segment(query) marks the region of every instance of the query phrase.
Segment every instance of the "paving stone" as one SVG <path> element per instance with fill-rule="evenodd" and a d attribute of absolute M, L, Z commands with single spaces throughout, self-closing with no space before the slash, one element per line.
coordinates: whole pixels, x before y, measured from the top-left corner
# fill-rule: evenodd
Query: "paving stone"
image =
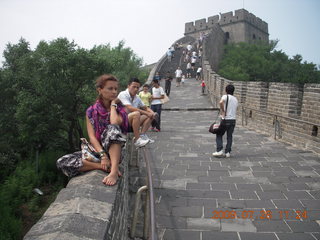
<path fill-rule="evenodd" d="M 309 186 L 307 184 L 303 183 L 288 183 L 290 184 L 285 184 L 286 188 L 290 191 L 291 190 L 295 191 L 302 190 L 309 190 Z"/>
<path fill-rule="evenodd" d="M 302 209 L 303 207 L 303 206 L 300 202 L 300 201 L 294 199 L 292 200 L 272 200 L 274 204 L 275 204 L 277 208 L 281 208 L 296 209 Z"/>
<path fill-rule="evenodd" d="M 187 169 L 186 172 L 186 176 L 198 176 L 196 177 L 201 176 L 208 176 L 207 171 L 193 170 Z"/>
<path fill-rule="evenodd" d="M 320 232 L 320 228 L 319 224 L 318 224 L 314 221 L 302 221 L 304 222 L 298 221 L 286 221 L 288 225 L 289 225 L 293 232 L 301 232 L 299 233 L 308 232 Z"/>
<path fill-rule="evenodd" d="M 259 184 L 236 184 L 238 190 L 246 190 L 257 191 L 261 191 L 261 188 Z"/>
<path fill-rule="evenodd" d="M 229 171 L 227 170 L 209 170 L 208 172 L 208 176 L 219 176 L 217 177 L 224 176 L 230 176 Z"/>
<path fill-rule="evenodd" d="M 246 207 L 249 208 L 273 208 L 275 207 L 271 200 L 245 200 Z"/>
<path fill-rule="evenodd" d="M 284 190 L 285 188 L 282 184 L 278 184 L 272 183 L 270 184 L 260 184 L 260 186 L 264 192 L 278 190 Z"/>
<path fill-rule="evenodd" d="M 231 190 L 230 192 L 232 200 L 233 199 L 258 199 L 258 198 L 255 192 L 253 191 L 235 191 Z"/>
<path fill-rule="evenodd" d="M 186 183 L 187 185 L 186 181 L 177 179 L 173 180 L 163 180 L 161 186 L 161 188 L 168 189 L 186 189 Z"/>
<path fill-rule="evenodd" d="M 206 232 L 202 232 L 202 240 L 239 240 L 238 234 L 233 232 L 214 232 L 204 231 Z"/>
<path fill-rule="evenodd" d="M 218 176 L 214 177 L 210 176 L 211 177 L 206 177 L 200 176 L 199 178 L 198 176 L 198 181 L 201 182 L 212 183 L 216 183 L 221 182 L 221 178 Z"/>
<path fill-rule="evenodd" d="M 311 183 L 305 183 L 309 186 L 310 190 L 320 190 L 320 182 L 313 182 Z"/>
<path fill-rule="evenodd" d="M 309 210 L 310 209 L 320 209 L 320 200 L 301 200 L 302 204 Z"/>
<path fill-rule="evenodd" d="M 264 200 L 271 199 L 286 199 L 285 195 L 280 191 L 269 191 L 265 192 L 257 191 L 256 192 L 260 199 Z"/>
<path fill-rule="evenodd" d="M 247 183 L 247 180 L 243 179 L 245 178 L 239 177 L 229 177 L 221 176 L 221 182 L 226 183 L 234 183 L 232 184 L 241 183 Z"/>
<path fill-rule="evenodd" d="M 313 199 L 313 197 L 306 191 L 283 191 L 283 193 L 287 198 L 288 199 Z"/>
<path fill-rule="evenodd" d="M 307 171 L 309 170 L 299 170 L 295 171 L 295 174 L 300 177 L 318 177 L 319 175 L 315 172 L 311 170 Z"/>
<path fill-rule="evenodd" d="M 199 218 L 187 218 L 187 229 L 192 229 L 207 230 L 216 231 L 220 230 L 221 226 L 220 220 L 218 219 Z"/>
<path fill-rule="evenodd" d="M 258 232 L 291 232 L 290 228 L 287 226 L 285 222 L 281 220 L 264 221 L 258 220 L 252 221 Z"/>
<path fill-rule="evenodd" d="M 198 231 L 180 230 L 176 230 L 166 229 L 163 238 L 163 240 L 200 240 L 200 232 Z"/>
<path fill-rule="evenodd" d="M 279 240 L 315 240 L 312 236 L 311 234 L 305 233 L 276 233 L 277 236 Z"/>
<path fill-rule="evenodd" d="M 273 177 L 273 175 L 271 171 L 269 172 L 261 172 L 253 171 L 252 173 L 254 177 Z"/>
<path fill-rule="evenodd" d="M 272 183 L 278 184 L 279 183 L 281 184 L 286 183 L 290 183 L 290 181 L 289 177 L 268 177 L 269 181 Z"/>
<path fill-rule="evenodd" d="M 246 204 L 245 200 L 237 200 L 221 199 L 216 200 L 218 201 L 218 208 L 224 208 L 235 209 L 239 209 L 246 208 Z"/>
<path fill-rule="evenodd" d="M 206 190 L 210 190 L 210 184 L 206 183 L 187 183 L 187 184 L 186 188 L 189 189 L 199 189 Z"/>
<path fill-rule="evenodd" d="M 216 199 L 212 199 L 204 198 L 206 199 L 200 198 L 189 198 L 187 202 L 188 206 L 203 206 L 215 208 L 217 207 L 217 201 Z"/>
<path fill-rule="evenodd" d="M 253 224 L 251 220 L 247 219 L 221 219 L 221 230 L 224 232 L 257 232 L 257 230 L 255 226 Z"/>
<path fill-rule="evenodd" d="M 309 192 L 312 196 L 312 197 L 316 199 L 320 199 L 320 191 L 309 191 Z"/>
<path fill-rule="evenodd" d="M 278 240 L 275 234 L 276 233 L 258 233 L 244 232 L 240 232 L 239 234 L 241 238 L 241 240 Z"/>
<path fill-rule="evenodd" d="M 232 190 L 236 190 L 236 185 L 234 184 L 218 183 L 212 183 L 210 184 L 213 191 L 214 190 L 227 190 L 225 191 Z"/>
<path fill-rule="evenodd" d="M 157 215 L 156 218 L 156 222 L 158 226 L 158 227 L 174 229 L 186 229 L 187 227 L 187 223 L 186 218 L 180 217 L 169 216 Z"/>
<path fill-rule="evenodd" d="M 316 238 L 314 239 L 320 240 L 320 233 L 313 233 L 310 235 L 312 235 Z"/>
<path fill-rule="evenodd" d="M 208 166 L 200 166 L 196 165 L 195 167 L 195 165 L 191 165 L 189 164 L 188 168 L 189 170 L 193 170 L 204 171 L 205 172 L 211 168 Z"/>
<path fill-rule="evenodd" d="M 172 215 L 175 216 L 192 217 L 201 217 L 202 215 L 202 210 L 203 208 L 199 206 L 191 206 L 187 207 L 172 207 Z"/>
<path fill-rule="evenodd" d="M 232 177 L 253 177 L 252 172 L 253 171 L 230 171 L 231 178 Z"/>

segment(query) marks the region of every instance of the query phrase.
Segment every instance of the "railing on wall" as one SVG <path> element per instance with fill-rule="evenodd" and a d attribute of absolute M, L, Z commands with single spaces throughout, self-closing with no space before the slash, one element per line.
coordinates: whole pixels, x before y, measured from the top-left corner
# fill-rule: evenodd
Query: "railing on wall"
<path fill-rule="evenodd" d="M 138 218 L 138 213 L 141 203 L 141 195 L 143 192 L 147 192 L 145 203 L 144 214 L 144 228 L 143 235 L 144 239 L 154 240 L 158 240 L 157 234 L 155 216 L 156 218 L 155 211 L 155 203 L 153 183 L 152 176 L 151 168 L 150 164 L 151 156 L 149 149 L 145 147 L 141 148 L 142 152 L 143 150 L 143 155 L 146 166 L 146 170 L 147 174 L 146 179 L 147 185 L 140 187 L 136 195 L 134 210 L 133 217 L 130 234 L 131 238 L 134 238 L 136 233 L 136 229 Z"/>

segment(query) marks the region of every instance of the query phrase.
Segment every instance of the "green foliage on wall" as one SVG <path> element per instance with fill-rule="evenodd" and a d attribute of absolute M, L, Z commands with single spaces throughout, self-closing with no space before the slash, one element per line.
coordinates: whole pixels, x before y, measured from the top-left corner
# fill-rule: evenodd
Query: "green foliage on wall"
<path fill-rule="evenodd" d="M 253 81 L 283 82 L 300 83 L 320 83 L 320 73 L 315 64 L 306 62 L 307 61 L 302 62 L 302 55 L 296 55 L 290 58 L 282 51 L 275 50 L 278 41 L 270 41 L 270 43 L 258 42 L 257 44 L 241 43 L 228 44 L 225 48 L 225 53 L 219 67 L 219 74 L 224 77 L 232 80 Z"/>

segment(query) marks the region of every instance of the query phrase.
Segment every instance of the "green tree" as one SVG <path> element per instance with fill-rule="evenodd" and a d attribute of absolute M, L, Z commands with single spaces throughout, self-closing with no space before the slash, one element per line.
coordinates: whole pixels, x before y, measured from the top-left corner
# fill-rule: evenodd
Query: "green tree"
<path fill-rule="evenodd" d="M 302 55 L 297 55 L 290 59 L 284 52 L 275 50 L 278 40 L 268 43 L 260 42 L 255 44 L 243 43 L 235 43 L 227 45 L 225 50 L 225 54 L 220 64 L 218 73 L 223 76 L 230 79 L 248 81 L 263 81 L 286 82 L 303 83 L 320 82 L 319 71 L 313 63 L 302 62 Z"/>

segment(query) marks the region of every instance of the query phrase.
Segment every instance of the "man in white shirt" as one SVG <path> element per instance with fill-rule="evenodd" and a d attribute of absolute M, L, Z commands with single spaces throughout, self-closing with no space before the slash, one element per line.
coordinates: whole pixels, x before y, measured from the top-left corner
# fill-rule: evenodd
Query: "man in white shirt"
<path fill-rule="evenodd" d="M 201 78 L 201 73 L 202 69 L 200 66 L 197 70 L 196 75 L 196 80 L 200 80 Z"/>
<path fill-rule="evenodd" d="M 152 96 L 151 109 L 158 114 L 158 121 L 153 121 L 153 130 L 159 132 L 160 132 L 161 115 L 162 105 L 161 99 L 163 99 L 165 94 L 164 90 L 163 89 L 159 84 L 159 81 L 157 80 L 153 80 L 152 84 L 153 84 L 152 92 Z"/>
<path fill-rule="evenodd" d="M 179 68 L 175 71 L 176 81 L 176 86 L 179 87 L 181 82 L 182 75 L 182 71 L 180 67 L 177 67 Z"/>
<path fill-rule="evenodd" d="M 221 116 L 226 120 L 226 126 L 225 130 L 221 133 L 216 135 L 216 152 L 213 153 L 213 156 L 218 157 L 225 157 L 229 158 L 230 156 L 233 138 L 233 133 L 236 123 L 236 115 L 238 104 L 238 100 L 233 95 L 235 89 L 233 85 L 230 84 L 226 86 L 226 95 L 223 95 L 219 103 Z M 225 150 L 225 152 L 223 152 L 223 136 L 226 131 L 227 133 L 227 142 Z"/>
<path fill-rule="evenodd" d="M 146 135 L 146 132 L 149 128 L 155 116 L 155 114 L 150 108 L 146 107 L 142 101 L 137 94 L 140 87 L 140 83 L 139 79 L 135 78 L 131 78 L 129 82 L 126 90 L 119 93 L 118 97 L 121 101 L 123 105 L 127 108 L 129 124 L 132 128 L 134 134 L 135 140 L 135 146 L 140 147 L 144 146 L 150 142 L 155 142 L 151 139 Z M 141 126 L 141 133 L 139 130 Z"/>

